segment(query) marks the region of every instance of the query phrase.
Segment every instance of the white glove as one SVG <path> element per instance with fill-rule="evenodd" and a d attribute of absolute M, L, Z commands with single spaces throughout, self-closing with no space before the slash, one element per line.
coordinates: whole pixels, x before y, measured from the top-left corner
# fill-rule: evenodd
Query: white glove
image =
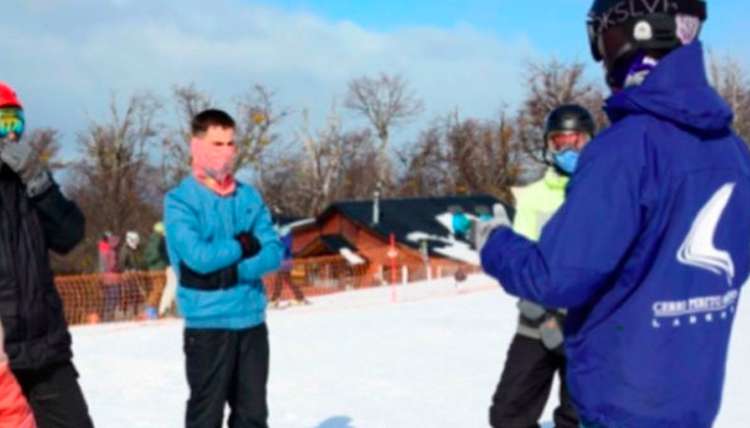
<path fill-rule="evenodd" d="M 494 216 L 491 220 L 478 222 L 475 226 L 475 235 L 474 240 L 477 250 L 481 252 L 489 239 L 493 231 L 501 227 L 511 227 L 511 222 L 505 208 L 498 204 L 494 208 Z"/>
<path fill-rule="evenodd" d="M 0 321 L 0 364 L 5 363 L 7 360 L 7 356 L 5 352 L 4 343 L 4 330 L 2 325 L 2 321 Z"/>

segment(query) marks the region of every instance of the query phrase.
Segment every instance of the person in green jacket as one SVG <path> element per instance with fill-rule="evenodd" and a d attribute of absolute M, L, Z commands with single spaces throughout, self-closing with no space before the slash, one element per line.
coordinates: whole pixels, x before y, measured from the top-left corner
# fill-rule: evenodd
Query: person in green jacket
<path fill-rule="evenodd" d="M 555 375 L 559 373 L 561 381 L 560 405 L 554 412 L 555 428 L 579 428 L 579 422 L 565 385 L 565 358 L 562 345 L 564 340 L 561 327 L 565 314 L 564 310 L 544 307 L 532 302 L 522 300 L 518 304 L 520 312 L 518 328 L 511 344 L 501 378 L 495 392 L 490 410 L 490 423 L 492 427 L 530 428 L 539 426 L 538 422 L 547 403 Z M 584 145 L 595 135 L 595 122 L 587 110 L 577 105 L 564 105 L 551 112 L 546 121 L 545 134 L 545 159 L 550 165 L 542 179 L 520 190 L 517 196 L 516 213 L 513 226 L 517 232 L 532 240 L 538 240 L 544 226 L 563 203 L 569 178 L 576 169 L 578 156 Z"/>
<path fill-rule="evenodd" d="M 152 234 L 149 236 L 144 253 L 144 260 L 146 267 L 149 271 L 163 271 L 169 265 L 169 261 L 166 246 L 164 226 L 162 222 L 159 222 L 154 225 Z"/>
<path fill-rule="evenodd" d="M 169 267 L 169 260 L 166 245 L 164 223 L 158 222 L 153 226 L 153 231 L 147 242 L 144 253 L 144 262 L 147 270 L 153 272 L 165 272 L 165 281 L 155 280 L 147 298 L 147 304 L 144 316 L 148 319 L 154 319 L 164 315 L 173 304 L 176 291 L 176 277 Z"/>

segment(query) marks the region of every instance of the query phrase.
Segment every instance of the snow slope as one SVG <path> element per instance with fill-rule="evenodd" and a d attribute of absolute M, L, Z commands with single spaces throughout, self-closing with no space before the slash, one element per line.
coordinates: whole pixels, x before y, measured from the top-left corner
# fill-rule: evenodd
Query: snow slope
<path fill-rule="evenodd" d="M 502 368 L 506 350 L 515 329 L 516 316 L 515 301 L 482 276 L 474 276 L 456 289 L 451 279 L 397 288 L 398 303 L 392 303 L 390 288 L 371 289 L 317 298 L 312 306 L 270 312 L 268 321 L 271 337 L 271 376 L 269 384 L 270 426 L 277 428 L 344 428 L 487 427 L 487 408 Z M 149 323 L 116 324 L 73 328 L 76 362 L 95 423 L 102 428 L 182 428 L 187 388 L 183 375 L 182 326 L 178 320 Z M 716 426 L 720 428 L 741 427 L 750 419 L 747 386 L 750 382 L 750 339 L 743 335 L 750 322 L 750 309 L 745 311 L 741 304 L 732 346 L 723 411 Z M 550 421 L 552 406 L 558 401 L 553 396 L 543 418 Z"/>

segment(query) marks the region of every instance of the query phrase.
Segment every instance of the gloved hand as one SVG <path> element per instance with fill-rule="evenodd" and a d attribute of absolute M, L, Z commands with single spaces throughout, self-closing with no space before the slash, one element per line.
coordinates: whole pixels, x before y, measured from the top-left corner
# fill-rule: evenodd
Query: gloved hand
<path fill-rule="evenodd" d="M 517 305 L 518 309 L 524 317 L 531 321 L 537 321 L 541 319 L 548 311 L 542 306 L 527 300 L 520 300 Z"/>
<path fill-rule="evenodd" d="M 539 328 L 542 342 L 547 349 L 555 351 L 556 350 L 561 350 L 564 343 L 564 337 L 560 323 L 556 317 L 552 314 Z"/>
<path fill-rule="evenodd" d="M 5 353 L 4 342 L 4 331 L 3 326 L 1 320 L 0 322 L 0 364 L 5 363 L 7 360 L 7 354 Z"/>
<path fill-rule="evenodd" d="M 30 145 L 21 143 L 10 142 L 5 144 L 0 153 L 0 160 L 20 177 L 25 186 L 29 197 L 34 197 L 42 194 L 50 188 L 53 184 L 50 174 L 39 159 L 39 155 Z"/>
<path fill-rule="evenodd" d="M 492 219 L 485 221 L 480 221 L 475 224 L 474 235 L 474 243 L 477 250 L 481 252 L 481 251 L 486 244 L 494 230 L 501 227 L 511 227 L 511 221 L 504 207 L 500 206 L 496 206 L 494 210 L 494 216 Z"/>
<path fill-rule="evenodd" d="M 259 253 L 262 247 L 260 243 L 255 236 L 251 233 L 247 232 L 243 232 L 234 237 L 239 243 L 242 249 L 242 258 L 247 259 L 253 257 Z"/>

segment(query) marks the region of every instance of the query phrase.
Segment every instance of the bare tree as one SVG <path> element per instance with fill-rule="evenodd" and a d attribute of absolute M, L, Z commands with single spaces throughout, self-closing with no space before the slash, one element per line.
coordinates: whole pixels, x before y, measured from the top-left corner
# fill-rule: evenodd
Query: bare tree
<path fill-rule="evenodd" d="M 297 134 L 292 147 L 286 147 L 278 151 L 277 156 L 265 160 L 265 165 L 259 170 L 262 172 L 259 185 L 263 190 L 265 198 L 276 211 L 282 213 L 309 216 L 317 215 L 331 203 L 338 199 L 351 199 L 369 196 L 368 192 L 375 184 L 368 172 L 374 169 L 375 150 L 368 130 L 348 132 L 344 131 L 340 118 L 334 106 L 323 129 L 311 131 L 307 113 L 303 112 L 303 124 Z"/>
<path fill-rule="evenodd" d="M 391 184 L 391 173 L 389 153 L 390 146 L 390 132 L 393 127 L 401 125 L 419 115 L 423 110 L 423 103 L 409 88 L 408 82 L 401 76 L 382 73 L 375 78 L 365 76 L 351 81 L 348 86 L 348 93 L 345 104 L 347 108 L 366 118 L 377 133 L 380 143 L 378 150 L 380 168 L 377 172 L 377 179 L 387 185 Z"/>
<path fill-rule="evenodd" d="M 146 233 L 161 215 L 162 193 L 158 190 L 159 170 L 152 165 L 149 156 L 149 149 L 158 143 L 162 128 L 157 115 L 161 110 L 161 103 L 151 94 L 142 94 L 131 97 L 122 111 L 118 106 L 117 100 L 113 98 L 109 109 L 110 117 L 103 122 L 92 121 L 87 130 L 80 133 L 77 140 L 80 153 L 79 160 L 71 164 L 72 179 L 67 192 L 78 202 L 87 219 L 87 233 L 85 241 L 66 260 L 67 268 L 79 271 L 90 271 L 94 269 L 96 257 L 96 240 L 106 229 L 120 235 L 129 229 Z"/>
<path fill-rule="evenodd" d="M 278 140 L 278 136 L 275 132 L 275 126 L 289 114 L 287 110 L 275 110 L 273 103 L 274 93 L 259 85 L 255 85 L 251 90 L 237 100 L 237 127 L 236 142 L 238 146 L 238 155 L 235 167 L 238 172 L 246 168 L 258 167 L 263 152 L 273 143 Z"/>
<path fill-rule="evenodd" d="M 309 120 L 308 113 L 304 111 L 304 125 L 298 136 L 304 148 L 303 166 L 305 164 L 305 172 L 309 179 L 306 180 L 307 190 L 312 198 L 308 205 L 307 210 L 311 215 L 320 212 L 326 204 L 330 203 L 334 190 L 335 180 L 339 179 L 342 166 L 342 159 L 344 148 L 342 143 L 343 139 L 341 133 L 341 121 L 334 107 L 327 121 L 326 127 L 316 135 L 309 131 Z"/>
<path fill-rule="evenodd" d="M 399 192 L 400 196 L 437 196 L 451 194 L 455 191 L 455 178 L 452 174 L 447 145 L 445 143 L 446 126 L 450 126 L 450 117 L 443 121 L 437 122 L 422 132 L 417 141 L 408 151 L 399 155 L 404 171 L 400 184 Z"/>
<path fill-rule="evenodd" d="M 497 121 L 481 121 L 474 119 L 462 119 L 455 113 L 430 128 L 422 134 L 414 152 L 407 162 L 406 173 L 402 181 L 401 194 L 411 196 L 459 194 L 470 193 L 488 193 L 510 202 L 512 201 L 511 186 L 518 184 L 518 180 L 526 166 L 524 162 L 524 148 L 520 146 L 515 137 L 513 127 L 504 112 Z"/>
<path fill-rule="evenodd" d="M 300 166 L 304 162 L 302 152 L 290 150 L 271 150 L 262 157 L 262 166 L 259 170 L 256 179 L 256 184 L 261 193 L 266 204 L 274 214 L 293 216 L 306 216 L 310 214 L 308 207 L 308 196 L 303 189 L 304 178 Z"/>
<path fill-rule="evenodd" d="M 506 201 L 512 201 L 511 186 L 515 185 L 522 171 L 523 165 L 522 150 L 513 139 L 513 129 L 504 112 L 497 122 L 482 123 L 472 119 L 460 121 L 457 116 L 447 136 L 452 155 L 450 160 L 455 166 L 458 179 L 457 188 L 470 193 L 490 193 Z"/>
<path fill-rule="evenodd" d="M 249 91 L 235 101 L 235 118 L 237 122 L 236 139 L 238 154 L 235 165 L 235 171 L 241 171 L 251 167 L 258 167 L 262 153 L 273 142 L 279 137 L 273 132 L 277 123 L 287 115 L 286 111 L 276 111 L 273 106 L 273 94 L 259 84 Z M 163 187 L 167 189 L 173 186 L 190 173 L 191 157 L 189 144 L 191 136 L 190 124 L 194 116 L 215 104 L 211 98 L 191 84 L 186 86 L 176 86 L 173 90 L 173 99 L 178 118 L 178 125 L 168 133 L 163 142 L 163 151 L 162 172 L 165 179 Z"/>
<path fill-rule="evenodd" d="M 532 160 L 543 164 L 542 151 L 545 145 L 543 138 L 543 133 L 546 117 L 553 110 L 561 105 L 575 103 L 587 108 L 593 115 L 600 129 L 606 126 L 607 120 L 602 108 L 604 97 L 603 92 L 599 85 L 586 81 L 584 77 L 585 65 L 579 62 L 563 63 L 555 60 L 544 62 L 533 62 L 527 64 L 524 73 L 525 79 L 526 96 L 516 118 L 518 140 Z"/>
<path fill-rule="evenodd" d="M 60 134 L 58 130 L 51 128 L 39 128 L 33 130 L 27 135 L 25 140 L 34 150 L 38 152 L 41 160 L 49 170 L 54 171 L 63 169 L 66 165 L 62 160 L 60 152 L 61 148 L 60 141 Z"/>
<path fill-rule="evenodd" d="M 174 106 L 178 121 L 177 126 L 165 135 L 162 144 L 162 154 L 161 169 L 163 178 L 161 186 L 165 191 L 175 185 L 183 178 L 190 174 L 191 155 L 189 142 L 191 133 L 190 126 L 191 121 L 194 116 L 210 107 L 213 103 L 207 95 L 197 89 L 194 84 L 183 86 L 174 86 L 172 92 Z"/>
<path fill-rule="evenodd" d="M 710 69 L 712 82 L 722 97 L 727 101 L 734 113 L 734 121 L 733 126 L 737 133 L 750 145 L 750 76 L 737 60 L 730 57 L 720 59 L 712 58 Z"/>

